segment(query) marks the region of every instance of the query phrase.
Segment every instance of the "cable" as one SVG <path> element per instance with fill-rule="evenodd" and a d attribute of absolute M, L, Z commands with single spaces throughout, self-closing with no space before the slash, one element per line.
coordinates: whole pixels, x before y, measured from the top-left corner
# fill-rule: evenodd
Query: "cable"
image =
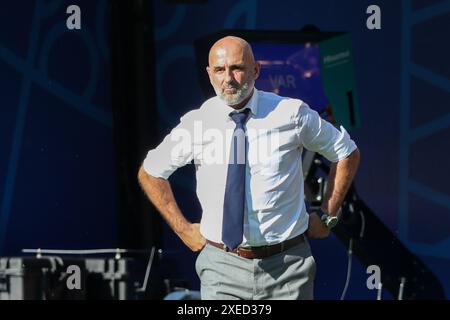
<path fill-rule="evenodd" d="M 351 267 L 353 251 L 353 238 L 350 238 L 349 242 L 348 255 L 348 263 L 346 280 L 345 284 L 340 300 L 344 300 L 346 295 L 351 275 Z M 361 220 L 361 230 L 360 228 L 359 238 L 363 238 L 364 237 L 365 229 L 365 225 L 366 223 L 364 214 L 362 210 L 358 210 Z M 349 204 L 349 209 L 351 213 L 354 213 L 355 209 L 352 203 Z"/>
<path fill-rule="evenodd" d="M 22 249 L 23 254 L 24 253 L 35 253 L 39 255 L 40 254 L 68 254 L 68 255 L 72 254 L 76 255 L 77 254 L 87 255 L 92 254 L 115 253 L 124 253 L 137 251 L 139 250 L 117 249 L 98 249 L 76 250 L 64 250 L 42 249 Z"/>
<path fill-rule="evenodd" d="M 154 245 L 151 250 L 151 252 L 149 260 L 147 266 L 146 273 L 144 279 L 144 281 L 142 287 L 137 289 L 138 292 L 146 292 L 147 287 L 148 283 L 148 280 L 153 262 L 155 250 L 155 249 Z"/>
<path fill-rule="evenodd" d="M 349 244 L 348 255 L 348 260 L 347 275 L 345 284 L 340 300 L 344 300 L 348 287 L 351 275 L 352 257 L 353 251 L 352 253 L 353 243 L 353 238 L 350 238 Z"/>
<path fill-rule="evenodd" d="M 382 285 L 381 281 L 378 285 L 377 292 L 377 300 L 382 300 Z"/>
<path fill-rule="evenodd" d="M 362 210 L 359 210 L 359 212 L 361 219 L 361 228 L 359 237 L 362 238 L 363 238 L 365 230 L 365 226 L 366 222 L 365 223 L 365 218 L 364 214 Z"/>
<path fill-rule="evenodd" d="M 400 284 L 398 296 L 398 300 L 403 300 L 404 287 L 405 285 L 406 279 L 405 277 L 401 277 L 401 282 Z"/>

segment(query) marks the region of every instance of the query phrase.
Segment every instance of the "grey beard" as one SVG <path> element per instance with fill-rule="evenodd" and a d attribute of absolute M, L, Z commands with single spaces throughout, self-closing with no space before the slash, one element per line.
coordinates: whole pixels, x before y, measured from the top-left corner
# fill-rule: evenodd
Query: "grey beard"
<path fill-rule="evenodd" d="M 221 89 L 219 88 L 214 88 L 217 96 L 227 105 L 230 106 L 236 105 L 240 103 L 247 98 L 247 96 L 251 88 L 250 83 L 251 82 L 247 82 L 243 84 L 241 88 L 237 89 L 236 93 L 231 96 L 233 97 L 227 97 L 223 94 L 221 93 Z"/>

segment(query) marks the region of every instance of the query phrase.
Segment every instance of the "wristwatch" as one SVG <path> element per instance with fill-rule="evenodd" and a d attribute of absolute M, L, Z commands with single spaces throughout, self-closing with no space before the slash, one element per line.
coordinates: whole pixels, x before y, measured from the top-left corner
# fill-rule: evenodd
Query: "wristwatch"
<path fill-rule="evenodd" d="M 321 209 L 319 209 L 318 213 L 320 216 L 322 221 L 326 227 L 330 229 L 334 228 L 337 224 L 339 220 L 340 219 L 336 216 L 332 216 L 325 212 Z"/>

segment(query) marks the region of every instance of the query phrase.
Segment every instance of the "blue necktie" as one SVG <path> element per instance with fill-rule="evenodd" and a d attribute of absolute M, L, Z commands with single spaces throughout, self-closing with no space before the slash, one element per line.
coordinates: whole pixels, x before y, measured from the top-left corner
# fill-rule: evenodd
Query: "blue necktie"
<path fill-rule="evenodd" d="M 242 241 L 243 237 L 244 211 L 245 199 L 245 182 L 246 160 L 246 145 L 245 124 L 250 114 L 250 110 L 248 108 L 243 111 L 238 113 L 230 113 L 230 116 L 236 124 L 234 131 L 231 145 L 230 160 L 228 166 L 224 203 L 222 230 L 222 240 L 227 247 L 234 250 Z"/>

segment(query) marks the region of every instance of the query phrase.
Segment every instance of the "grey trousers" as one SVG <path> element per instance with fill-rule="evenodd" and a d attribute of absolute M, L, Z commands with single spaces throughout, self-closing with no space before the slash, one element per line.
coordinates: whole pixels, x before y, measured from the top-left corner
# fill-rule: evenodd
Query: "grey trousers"
<path fill-rule="evenodd" d="M 262 259 L 247 259 L 207 244 L 198 256 L 195 265 L 201 284 L 201 300 L 267 300 L 272 299 L 295 300 L 313 300 L 313 286 L 316 270 L 316 265 L 308 242 L 306 241 L 281 253 Z"/>

